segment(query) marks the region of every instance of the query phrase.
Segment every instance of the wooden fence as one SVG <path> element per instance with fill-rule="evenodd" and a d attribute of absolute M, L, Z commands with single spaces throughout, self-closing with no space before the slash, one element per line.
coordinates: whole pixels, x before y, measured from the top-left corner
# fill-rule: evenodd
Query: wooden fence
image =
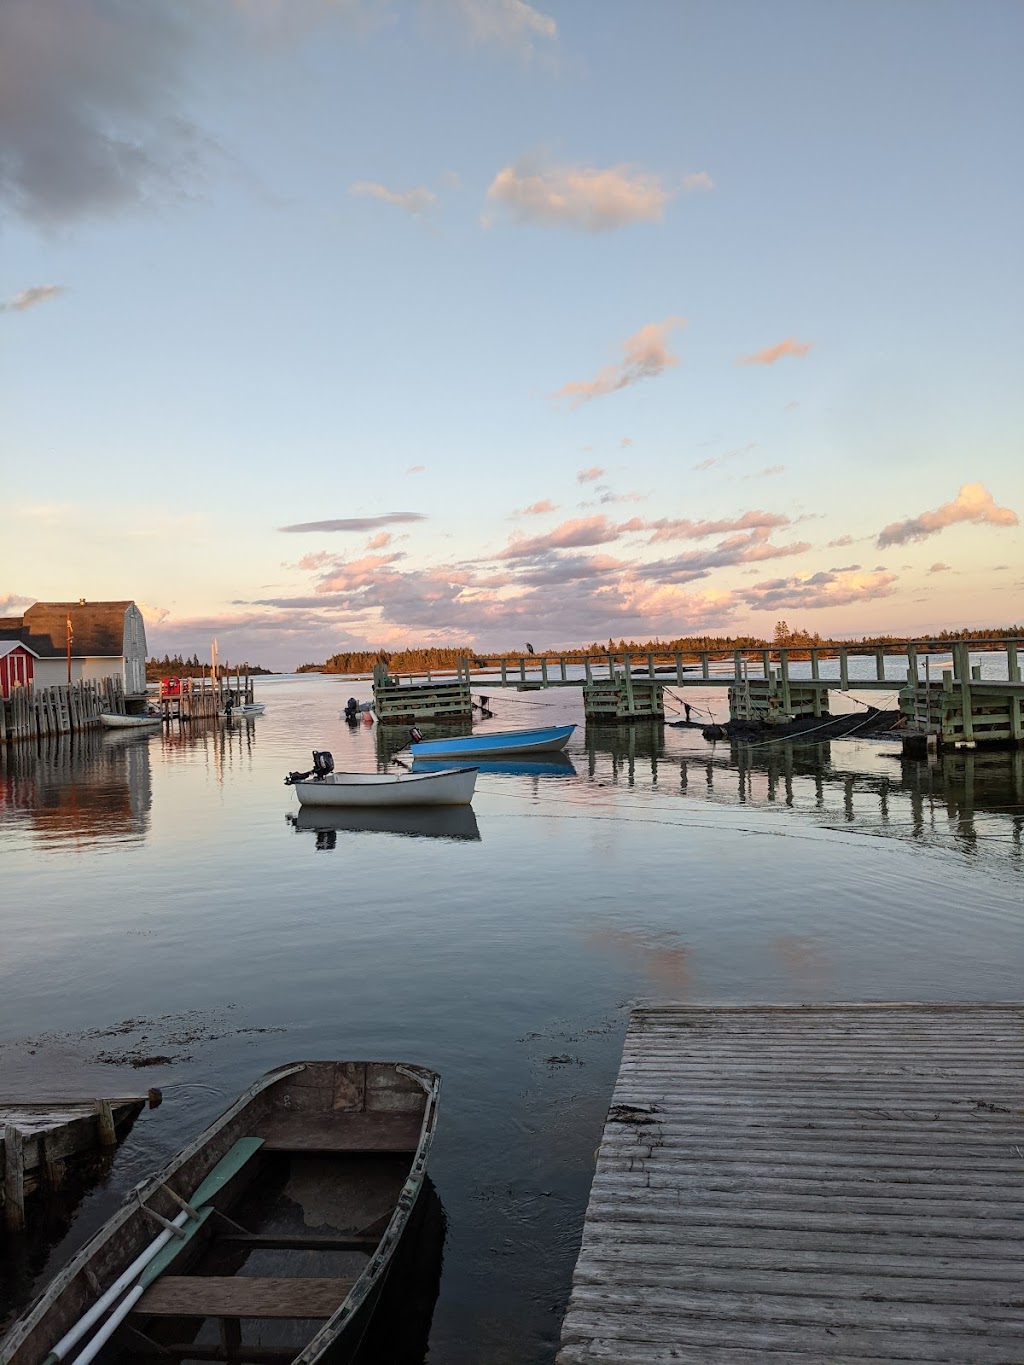
<path fill-rule="evenodd" d="M 86 681 L 43 688 L 32 686 L 14 688 L 9 698 L 0 698 L 0 742 L 29 740 L 79 731 L 98 725 L 101 711 L 125 714 L 125 698 L 122 678 L 115 676 L 96 681 Z"/>

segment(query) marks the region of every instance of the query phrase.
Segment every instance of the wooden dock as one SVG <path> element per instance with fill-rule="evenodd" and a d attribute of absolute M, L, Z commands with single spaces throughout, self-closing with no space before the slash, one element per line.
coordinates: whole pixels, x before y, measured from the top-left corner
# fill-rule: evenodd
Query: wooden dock
<path fill-rule="evenodd" d="M 866 1005 L 649 1008 L 633 1011 L 600 1151 L 557 1365 L 702 1362 L 706 1365 L 782 1365 L 953 1362 L 1018 1365 L 1024 1357 L 1024 1005 Z"/>

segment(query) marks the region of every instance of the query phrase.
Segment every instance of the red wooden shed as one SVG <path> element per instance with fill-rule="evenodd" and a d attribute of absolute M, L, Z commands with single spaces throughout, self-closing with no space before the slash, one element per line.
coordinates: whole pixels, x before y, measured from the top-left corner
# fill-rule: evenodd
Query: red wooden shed
<path fill-rule="evenodd" d="M 20 642 L 0 640 L 0 697 L 9 698 L 13 689 L 18 686 L 26 686 L 33 681 L 35 660 L 40 657 L 34 650 Z"/>

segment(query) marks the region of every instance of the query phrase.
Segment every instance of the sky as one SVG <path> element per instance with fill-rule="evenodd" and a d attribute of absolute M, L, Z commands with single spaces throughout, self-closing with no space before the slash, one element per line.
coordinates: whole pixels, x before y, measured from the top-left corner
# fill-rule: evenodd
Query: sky
<path fill-rule="evenodd" d="M 642 0 L 146 0 L 5 0 L 0 10 L 0 615 L 40 600 L 135 599 L 145 612 L 150 653 L 196 653 L 286 669 L 356 647 L 467 643 L 482 650 L 569 647 L 596 640 L 772 632 L 776 621 L 835 637 L 1003 625 L 1024 619 L 1024 293 L 1023 8 L 1017 0 Z"/>

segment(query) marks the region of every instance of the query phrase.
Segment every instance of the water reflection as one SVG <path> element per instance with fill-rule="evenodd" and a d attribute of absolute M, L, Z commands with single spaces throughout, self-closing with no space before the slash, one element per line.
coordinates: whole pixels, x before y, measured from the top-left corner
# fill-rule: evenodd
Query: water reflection
<path fill-rule="evenodd" d="M 36 843 L 48 851 L 61 852 L 95 844 L 141 842 L 149 830 L 152 795 L 152 781 L 148 734 L 89 731 L 43 739 L 36 745 L 29 743 L 0 746 L 0 813 L 23 831 L 27 828 Z"/>
<path fill-rule="evenodd" d="M 924 760 L 908 760 L 891 744 L 879 751 L 880 741 L 840 741 L 813 744 L 783 743 L 720 746 L 703 757 L 682 757 L 681 782 L 688 795 L 703 794 L 706 799 L 729 804 L 782 804 L 795 810 L 812 812 L 824 822 L 891 836 L 917 839 L 953 836 L 961 852 L 978 853 L 984 844 L 1019 857 L 1024 846 L 1024 751 L 955 751 Z"/>
<path fill-rule="evenodd" d="M 612 759 L 612 778 L 616 783 L 624 778 L 631 787 L 636 780 L 638 763 L 650 771 L 652 778 L 657 780 L 657 763 L 666 757 L 666 740 L 665 727 L 661 722 L 653 721 L 627 725 L 600 725 L 588 723 L 585 736 L 587 749 L 588 777 L 597 777 L 599 756 L 606 755 Z"/>
<path fill-rule="evenodd" d="M 297 813 L 290 813 L 285 817 L 296 832 L 314 831 L 317 851 L 336 848 L 338 832 L 353 833 L 379 832 L 406 837 L 480 842 L 481 837 L 473 809 L 468 806 L 393 809 L 325 808 L 302 807 Z"/>

